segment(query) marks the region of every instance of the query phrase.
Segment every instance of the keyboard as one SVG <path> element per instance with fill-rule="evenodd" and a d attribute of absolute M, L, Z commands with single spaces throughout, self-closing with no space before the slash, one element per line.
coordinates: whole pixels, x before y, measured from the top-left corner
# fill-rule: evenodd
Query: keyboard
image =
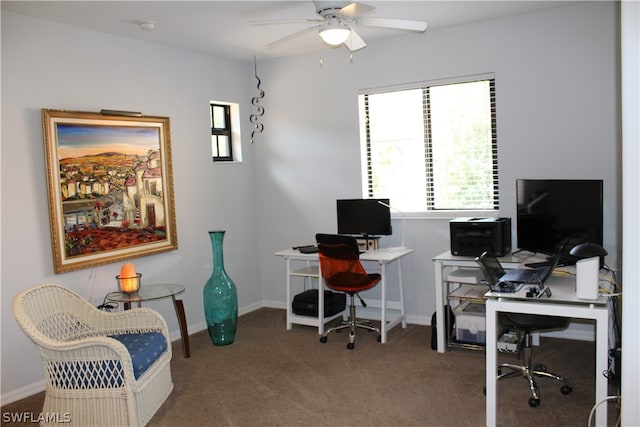
<path fill-rule="evenodd" d="M 532 269 L 517 269 L 513 270 L 508 270 L 499 280 L 506 280 L 511 282 L 522 283 L 535 283 L 536 279 L 544 274 L 544 271 Z"/>
<path fill-rule="evenodd" d="M 296 249 L 301 253 L 308 254 L 313 253 L 317 253 L 318 251 L 318 247 L 314 245 L 306 245 L 304 246 L 300 246 L 293 248 Z"/>
<path fill-rule="evenodd" d="M 552 263 L 552 260 L 546 260 L 548 261 L 544 261 L 527 263 L 526 262 L 525 266 L 530 268 L 537 269 L 537 268 L 550 267 Z"/>
<path fill-rule="evenodd" d="M 536 269 L 547 267 L 551 267 L 553 263 L 553 256 L 546 261 L 526 263 L 525 266 Z M 570 257 L 561 257 L 556 267 L 561 267 L 575 264 L 575 260 Z"/>

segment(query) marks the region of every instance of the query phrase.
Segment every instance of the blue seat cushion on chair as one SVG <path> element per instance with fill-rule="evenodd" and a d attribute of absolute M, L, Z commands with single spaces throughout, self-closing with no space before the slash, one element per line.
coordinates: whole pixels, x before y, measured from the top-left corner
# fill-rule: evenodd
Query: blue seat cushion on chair
<path fill-rule="evenodd" d="M 137 379 L 150 367 L 167 348 L 167 343 L 163 334 L 156 332 L 149 332 L 145 333 L 134 333 L 114 335 L 110 336 L 125 345 L 131 357 L 134 371 L 134 377 Z"/>

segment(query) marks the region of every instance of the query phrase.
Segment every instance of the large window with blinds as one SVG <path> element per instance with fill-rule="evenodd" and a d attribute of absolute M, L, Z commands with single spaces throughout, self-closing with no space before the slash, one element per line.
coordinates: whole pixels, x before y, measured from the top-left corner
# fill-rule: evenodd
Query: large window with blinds
<path fill-rule="evenodd" d="M 432 82 L 399 88 L 363 91 L 359 96 L 363 181 L 363 196 L 371 198 L 389 198 L 393 207 L 404 212 L 463 211 L 497 211 L 499 206 L 498 169 L 496 126 L 495 81 L 492 74 L 462 79 Z"/>

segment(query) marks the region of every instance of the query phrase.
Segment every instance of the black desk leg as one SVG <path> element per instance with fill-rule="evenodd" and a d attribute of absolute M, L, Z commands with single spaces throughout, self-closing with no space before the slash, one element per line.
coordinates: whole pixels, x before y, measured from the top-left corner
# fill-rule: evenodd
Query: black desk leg
<path fill-rule="evenodd" d="M 172 296 L 173 301 L 179 325 L 182 340 L 183 354 L 185 358 L 190 358 L 190 350 L 189 339 L 183 301 L 175 298 L 175 296 Z"/>

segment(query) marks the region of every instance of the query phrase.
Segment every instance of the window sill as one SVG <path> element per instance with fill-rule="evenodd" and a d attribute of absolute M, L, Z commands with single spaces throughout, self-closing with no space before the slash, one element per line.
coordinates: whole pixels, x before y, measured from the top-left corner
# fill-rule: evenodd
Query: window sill
<path fill-rule="evenodd" d="M 453 219 L 463 217 L 478 217 L 483 218 L 500 216 L 499 211 L 431 211 L 427 212 L 408 212 L 403 215 L 392 212 L 390 217 L 393 219 L 401 219 L 405 218 L 408 220 L 432 220 Z"/>
<path fill-rule="evenodd" d="M 217 165 L 224 164 L 240 164 L 244 163 L 240 160 L 225 161 L 227 160 L 223 161 L 213 161 L 213 164 Z"/>

